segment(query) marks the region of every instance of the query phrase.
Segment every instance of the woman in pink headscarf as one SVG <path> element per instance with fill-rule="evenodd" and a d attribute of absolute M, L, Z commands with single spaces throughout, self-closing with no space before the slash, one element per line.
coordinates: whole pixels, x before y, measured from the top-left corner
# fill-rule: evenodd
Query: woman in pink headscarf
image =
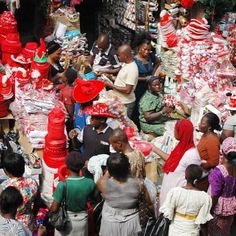
<path fill-rule="evenodd" d="M 170 189 L 175 187 L 182 186 L 186 184 L 185 175 L 185 170 L 188 165 L 192 164 L 201 165 L 201 160 L 198 152 L 194 144 L 193 138 L 193 134 L 194 128 L 192 122 L 186 119 L 184 119 L 176 122 L 174 133 L 175 137 L 179 142 L 172 152 L 169 155 L 163 152 L 158 148 L 154 146 L 153 151 L 157 153 L 165 162 L 164 167 L 163 165 L 164 176 L 161 189 L 160 196 L 160 206 L 165 202 L 166 196 Z"/>
<path fill-rule="evenodd" d="M 223 164 L 216 167 L 214 169 L 210 174 L 208 178 L 210 186 L 209 191 L 210 196 L 211 194 L 213 204 L 212 207 L 212 211 L 214 218 L 209 224 L 209 236 L 231 236 L 230 232 L 236 212 L 236 139 L 232 137 L 227 137 L 223 142 L 221 147 L 224 158 Z"/>

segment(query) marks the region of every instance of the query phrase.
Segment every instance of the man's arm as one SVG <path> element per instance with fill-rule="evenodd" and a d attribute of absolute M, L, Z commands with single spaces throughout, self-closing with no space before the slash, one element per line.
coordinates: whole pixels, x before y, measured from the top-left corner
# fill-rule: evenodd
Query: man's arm
<path fill-rule="evenodd" d="M 108 81 L 104 81 L 104 83 L 105 83 L 107 87 L 111 88 L 125 94 L 129 94 L 131 93 L 134 86 L 134 85 L 125 84 L 127 85 L 124 87 L 119 86 L 115 85 L 112 83 Z"/>
<path fill-rule="evenodd" d="M 110 69 L 111 70 L 108 70 L 104 73 L 111 74 L 117 74 L 121 68 L 120 65 L 119 67 Z"/>

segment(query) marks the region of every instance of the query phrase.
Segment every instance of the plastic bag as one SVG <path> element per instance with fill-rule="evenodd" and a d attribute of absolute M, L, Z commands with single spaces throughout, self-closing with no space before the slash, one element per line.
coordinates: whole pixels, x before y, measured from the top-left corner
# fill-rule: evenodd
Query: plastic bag
<path fill-rule="evenodd" d="M 145 231 L 143 236 L 168 236 L 170 221 L 170 220 L 164 217 L 162 213 L 158 218 L 149 218 L 149 219 L 146 226 Z"/>

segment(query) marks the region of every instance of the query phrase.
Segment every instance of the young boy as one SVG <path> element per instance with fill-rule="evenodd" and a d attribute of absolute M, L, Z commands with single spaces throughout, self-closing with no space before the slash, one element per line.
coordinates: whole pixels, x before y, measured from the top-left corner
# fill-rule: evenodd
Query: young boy
<path fill-rule="evenodd" d="M 122 129 L 118 128 L 116 129 L 114 129 L 110 136 L 109 141 L 113 148 L 116 152 L 120 152 L 124 154 L 128 157 L 130 164 L 131 168 L 131 172 L 134 177 L 141 178 L 145 178 L 146 174 L 145 172 L 145 168 L 144 155 L 137 149 L 133 149 L 130 145 L 128 141 L 128 138 L 126 134 Z"/>
<path fill-rule="evenodd" d="M 69 115 L 69 119 L 67 123 L 67 128 L 69 132 L 73 127 L 74 113 L 75 100 L 73 99 L 74 82 L 77 77 L 77 73 L 75 70 L 68 68 L 63 74 L 62 79 L 63 84 L 64 82 L 65 87 L 60 90 L 60 99 L 64 104 Z"/>

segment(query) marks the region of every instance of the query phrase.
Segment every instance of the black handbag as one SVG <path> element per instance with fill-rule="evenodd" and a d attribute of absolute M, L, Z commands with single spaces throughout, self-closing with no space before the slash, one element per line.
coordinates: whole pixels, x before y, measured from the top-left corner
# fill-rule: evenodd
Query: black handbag
<path fill-rule="evenodd" d="M 69 217 L 67 213 L 66 198 L 66 181 L 63 181 L 63 196 L 61 204 L 59 210 L 56 212 L 50 212 L 49 215 L 49 222 L 53 227 L 59 231 L 65 231 L 67 227 L 67 226 L 70 221 Z"/>
<path fill-rule="evenodd" d="M 149 218 L 149 219 L 146 226 L 145 231 L 143 236 L 168 236 L 170 221 L 170 220 L 164 217 L 162 213 L 158 218 L 153 218 L 155 217 Z"/>

